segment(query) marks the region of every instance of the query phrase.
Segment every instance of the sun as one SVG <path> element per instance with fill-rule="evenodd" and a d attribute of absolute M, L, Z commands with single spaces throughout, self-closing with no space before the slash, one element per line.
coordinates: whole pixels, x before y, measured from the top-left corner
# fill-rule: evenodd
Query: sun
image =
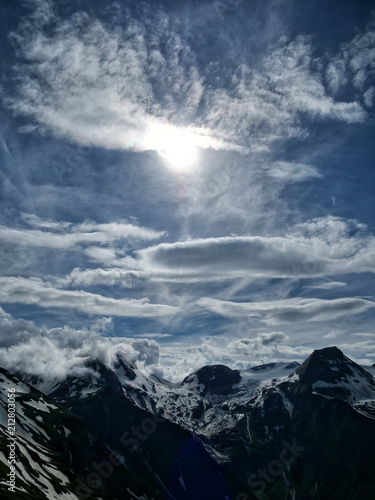
<path fill-rule="evenodd" d="M 185 171 L 193 168 L 198 157 L 198 153 L 197 148 L 189 138 L 183 134 L 174 134 L 168 139 L 166 144 L 160 152 L 161 156 L 165 158 L 165 159 L 172 168 L 178 171 Z"/>
<path fill-rule="evenodd" d="M 192 170 L 197 165 L 198 159 L 198 138 L 193 132 L 186 129 L 179 128 L 169 125 L 165 125 L 159 131 L 158 129 L 157 137 L 154 138 L 155 148 L 158 153 L 165 161 L 172 170 L 179 172 L 186 172 Z"/>
<path fill-rule="evenodd" d="M 181 172 L 191 170 L 195 165 L 198 158 L 198 149 L 196 145 L 196 141 L 192 133 L 189 132 L 182 129 L 174 129 L 165 130 L 160 139 L 160 143 L 158 146 L 158 151 L 161 157 L 163 157 L 172 169 Z"/>

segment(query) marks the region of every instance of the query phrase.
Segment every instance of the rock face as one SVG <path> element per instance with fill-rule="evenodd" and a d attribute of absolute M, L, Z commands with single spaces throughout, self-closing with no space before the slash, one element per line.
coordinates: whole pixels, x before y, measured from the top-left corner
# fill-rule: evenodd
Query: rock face
<path fill-rule="evenodd" d="M 371 451 L 375 445 L 375 380 L 371 374 L 348 358 L 336 347 L 314 351 L 304 363 L 271 363 L 240 372 L 221 365 L 207 366 L 190 375 L 181 384 L 173 384 L 153 377 L 147 378 L 124 359 L 119 359 L 111 368 L 94 359 L 86 364 L 87 372 L 84 377 L 47 381 L 18 373 L 18 378 L 4 370 L 0 371 L 1 399 L 1 425 L 0 472 L 5 479 L 7 471 L 7 439 L 5 413 L 7 387 L 15 387 L 17 392 L 17 428 L 18 432 L 17 493 L 8 492 L 5 480 L 0 483 L 3 498 L 69 499 L 214 500 L 284 499 L 295 500 L 345 499 L 356 500 L 375 498 L 375 458 Z"/>

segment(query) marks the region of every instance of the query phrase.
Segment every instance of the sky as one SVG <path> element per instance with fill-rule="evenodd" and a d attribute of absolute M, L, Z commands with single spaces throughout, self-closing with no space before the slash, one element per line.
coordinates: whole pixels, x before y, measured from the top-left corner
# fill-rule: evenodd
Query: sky
<path fill-rule="evenodd" d="M 303 360 L 315 349 L 335 345 L 364 366 L 375 362 L 375 305 L 374 290 L 375 254 L 374 199 L 375 8 L 369 1 L 263 0 L 191 0 L 173 1 L 1 0 L 0 163 L 0 365 L 50 377 L 78 371 L 91 355 L 111 364 L 120 355 L 134 362 L 143 371 L 176 381 L 204 365 L 220 363 L 240 370 L 265 362 Z"/>

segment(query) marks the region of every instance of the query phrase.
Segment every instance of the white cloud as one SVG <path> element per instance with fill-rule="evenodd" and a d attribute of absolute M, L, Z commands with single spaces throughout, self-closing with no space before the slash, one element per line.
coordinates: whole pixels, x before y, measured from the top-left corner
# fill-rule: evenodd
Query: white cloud
<path fill-rule="evenodd" d="M 301 124 L 302 115 L 314 120 L 321 118 L 356 123 L 364 121 L 367 115 L 359 102 L 337 102 L 327 92 L 318 62 L 323 66 L 327 59 L 315 55 L 311 38 L 302 35 L 290 42 L 283 38 L 276 47 L 272 48 L 256 70 L 242 63 L 233 74 L 229 88 L 222 88 L 204 80 L 199 72 L 195 54 L 179 33 L 178 22 L 155 7 L 141 20 L 132 19 L 132 23 L 124 22 L 111 32 L 97 20 L 88 22 L 83 36 L 78 23 L 62 20 L 47 32 L 26 20 L 31 30 L 29 38 L 18 37 L 20 52 L 27 63 L 16 66 L 16 95 L 4 101 L 16 113 L 33 118 L 37 124 L 25 128 L 51 132 L 81 144 L 120 149 L 156 149 L 155 137 L 165 132 L 165 119 L 174 125 L 182 115 L 200 147 L 246 151 L 267 150 L 275 139 L 294 137 L 304 138 L 307 134 Z M 326 76 L 329 88 L 335 90 L 342 75 L 337 73 L 342 65 L 340 53 L 331 64 Z M 366 73 L 364 57 L 356 54 L 349 63 L 356 68 L 358 81 L 360 71 Z"/>
<path fill-rule="evenodd" d="M 360 91 L 366 107 L 373 107 L 373 101 L 374 89 L 372 85 L 375 72 L 375 47 L 374 49 L 375 33 L 373 30 L 367 30 L 366 33 L 359 33 L 349 42 L 343 43 L 335 56 L 331 57 L 326 69 L 325 78 L 332 93 L 336 94 L 350 83 L 357 92 Z"/>
<path fill-rule="evenodd" d="M 241 338 L 236 340 L 223 336 L 190 339 L 189 344 L 181 339 L 164 342 L 161 347 L 153 338 L 166 338 L 167 334 L 150 334 L 138 339 L 113 337 L 112 331 L 112 322 L 110 318 L 99 318 L 86 329 L 76 330 L 67 326 L 52 329 L 38 328 L 30 321 L 16 320 L 0 308 L 0 328 L 5 334 L 0 337 L 0 366 L 13 371 L 20 369 L 26 373 L 40 375 L 47 380 L 63 377 L 67 375 L 80 376 L 88 372 L 84 365 L 87 359 L 97 359 L 112 368 L 118 356 L 135 364 L 142 371 L 147 374 L 152 372 L 175 382 L 181 381 L 185 376 L 207 364 L 225 364 L 232 368 L 243 369 L 263 363 L 279 361 L 303 361 L 316 347 L 322 347 L 321 342 L 308 337 L 304 339 L 303 345 L 298 345 L 298 339 L 279 331 L 261 332 L 251 338 Z M 334 343 L 355 357 L 373 357 L 375 343 L 373 334 L 362 334 L 365 338 L 351 344 L 342 339 L 335 339 Z"/>
<path fill-rule="evenodd" d="M 227 237 L 190 240 L 185 242 L 169 243 L 162 244 L 139 251 L 141 261 L 145 269 L 167 274 L 169 273 L 177 279 L 180 277 L 183 282 L 185 277 L 202 279 L 203 278 L 242 277 L 244 272 L 252 276 L 274 276 L 287 277 L 293 275 L 293 270 L 296 263 L 303 262 L 309 257 L 311 248 L 307 242 L 301 241 L 299 245 L 295 241 L 280 237 L 272 237 L 245 236 L 241 237 Z M 316 275 L 324 274 L 325 260 L 320 257 Z"/>
<path fill-rule="evenodd" d="M 22 320 L 16 320 L 0 309 L 0 324 L 2 328 L 6 328 L 8 335 L 0 336 L 0 366 L 12 371 L 22 370 L 23 373 L 42 376 L 46 380 L 72 375 L 81 376 L 90 370 L 84 366 L 85 361 L 92 359 L 97 359 L 112 368 L 118 357 L 134 363 L 142 370 L 148 371 L 152 366 L 159 364 L 159 344 L 153 340 L 143 339 L 133 339 L 117 337 L 105 337 L 111 328 L 111 320 L 107 318 L 100 318 L 87 329 L 76 330 L 66 326 L 49 330 L 36 327 L 33 323 Z"/>
<path fill-rule="evenodd" d="M 44 219 L 33 214 L 26 213 L 22 213 L 21 216 L 23 220 L 28 226 L 35 227 L 43 229 L 47 229 L 51 231 L 56 230 L 63 231 L 69 229 L 72 225 L 71 223 L 63 221 L 55 221 L 48 219 Z"/>
<path fill-rule="evenodd" d="M 329 321 L 347 315 L 352 315 L 362 313 L 375 307 L 375 302 L 359 298 L 355 298 L 351 297 L 329 300 L 313 298 L 294 298 L 281 300 L 258 302 L 234 302 L 226 301 L 205 297 L 197 301 L 198 305 L 222 316 L 230 318 L 255 318 L 263 322 L 268 325 L 286 324 L 290 323 L 308 321 Z"/>
<path fill-rule="evenodd" d="M 13 33 L 11 38 L 16 39 L 22 56 L 29 63 L 17 65 L 17 92 L 15 97 L 5 99 L 7 104 L 15 113 L 32 117 L 37 124 L 24 127 L 25 131 L 38 129 L 42 132 L 48 131 L 83 145 L 107 148 L 143 150 L 156 148 L 155 137 L 166 133 L 173 127 L 165 122 L 183 115 L 185 120 L 194 118 L 203 94 L 203 80 L 199 73 L 193 52 L 177 32 L 175 20 L 156 7 L 142 20 L 120 20 L 116 29 L 110 31 L 98 19 L 94 20 L 88 16 L 84 32 L 75 18 L 50 25 L 48 31 L 25 18 L 20 29 L 21 34 Z M 199 146 L 221 148 L 222 142 L 210 138 L 210 132 L 203 129 L 189 128 Z M 27 25 L 29 37 L 22 37 L 22 30 Z M 48 25 L 47 13 L 44 25 Z"/>
<path fill-rule="evenodd" d="M 30 337 L 30 336 L 38 333 L 38 330 L 32 322 L 21 319 L 17 320 L 13 318 L 8 314 L 0 307 L 0 329 L 1 333 L 0 340 L 0 344 L 3 348 L 23 341 Z"/>
<path fill-rule="evenodd" d="M 111 248 L 106 248 L 94 246 L 91 246 L 85 249 L 84 250 L 84 254 L 88 256 L 92 261 L 97 262 L 105 262 L 110 263 L 116 259 L 117 258 L 117 254 L 115 250 Z"/>
<path fill-rule="evenodd" d="M 149 240 L 158 239 L 165 235 L 165 232 L 160 232 L 132 224 L 122 221 L 104 224 L 100 224 L 89 221 L 77 225 L 62 223 L 54 223 L 38 219 L 36 223 L 39 227 L 46 228 L 50 230 L 30 229 L 17 229 L 4 226 L 0 226 L 0 236 L 3 241 L 13 244 L 31 247 L 39 247 L 61 249 L 68 249 L 76 247 L 79 245 L 108 244 L 125 239 L 138 240 Z M 107 258 L 112 250 L 107 250 L 101 249 L 100 251 L 105 253 Z"/>
<path fill-rule="evenodd" d="M 344 60 L 340 57 L 336 57 L 331 59 L 331 60 L 327 66 L 325 77 L 328 85 L 329 90 L 334 94 L 336 94 L 342 85 L 346 85 L 348 83 L 348 79 L 346 76 L 346 64 Z"/>
<path fill-rule="evenodd" d="M 313 178 L 321 178 L 324 176 L 320 174 L 315 166 L 297 163 L 293 163 L 282 161 L 278 161 L 270 164 L 268 168 L 265 169 L 265 171 L 268 175 L 277 179 L 284 180 L 290 182 L 301 182 Z"/>
<path fill-rule="evenodd" d="M 243 277 L 323 277 L 331 275 L 349 273 L 374 272 L 375 246 L 375 238 L 369 232 L 366 226 L 355 221 L 348 221 L 335 217 L 326 217 L 312 220 L 294 227 L 290 234 L 286 236 L 239 236 L 199 239 L 173 243 L 163 243 L 139 251 L 139 265 L 143 271 L 181 282 L 197 280 Z"/>
<path fill-rule="evenodd" d="M 159 344 L 155 341 L 147 339 L 141 339 L 137 340 L 133 340 L 131 346 L 135 350 L 137 354 L 135 358 L 136 361 L 140 361 L 144 366 L 152 365 L 156 365 L 159 363 L 160 351 Z"/>
<path fill-rule="evenodd" d="M 375 38 L 375 31 L 369 30 L 368 32 L 362 35 L 357 35 L 353 41 L 350 44 L 346 45 L 342 48 L 343 56 L 347 58 L 348 62 L 348 67 L 351 71 L 353 75 L 353 83 L 355 87 L 362 90 L 367 86 L 369 82 L 372 82 L 375 71 L 375 50 L 374 46 Z"/>
<path fill-rule="evenodd" d="M 137 338 L 147 339 L 150 338 L 169 338 L 174 336 L 170 334 L 154 333 L 148 333 L 146 334 L 135 334 L 134 337 Z"/>
<path fill-rule="evenodd" d="M 208 363 L 217 362 L 222 359 L 223 350 L 212 343 L 212 339 L 208 339 L 195 346 L 188 346 L 184 343 L 171 343 L 162 348 L 153 338 L 168 338 L 169 334 L 159 334 L 137 335 L 136 339 L 113 337 L 111 330 L 112 322 L 110 318 L 99 318 L 88 328 L 76 330 L 67 326 L 52 329 L 38 328 L 32 322 L 23 320 L 16 320 L 0 308 L 0 328 L 3 333 L 0 337 L 0 366 L 13 371 L 20 369 L 25 373 L 39 375 L 48 380 L 55 378 L 61 378 L 67 375 L 81 376 L 89 370 L 83 366 L 87 359 L 98 359 L 108 366 L 112 367 L 118 356 L 133 363 L 145 373 L 156 372 L 161 376 L 166 376 L 176 381 L 180 380 L 186 375 Z"/>
<path fill-rule="evenodd" d="M 232 368 L 241 370 L 264 363 L 286 361 L 303 361 L 312 351 L 314 347 L 303 345 L 288 345 L 288 337 L 282 332 L 271 332 L 269 333 L 260 333 L 256 337 L 234 340 L 227 337 L 207 337 L 195 339 L 187 345 L 182 342 L 171 342 L 161 346 L 160 353 L 160 366 L 163 371 L 163 376 L 169 380 L 179 382 L 187 375 L 206 365 L 223 364 Z M 266 344 L 269 339 L 276 341 L 277 347 L 273 342 Z"/>
<path fill-rule="evenodd" d="M 370 108 L 371 107 L 374 105 L 375 93 L 375 89 L 372 85 L 364 94 L 364 102 L 366 106 Z"/>
<path fill-rule="evenodd" d="M 309 288 L 325 290 L 331 290 L 337 288 L 343 288 L 347 286 L 347 283 L 343 282 L 329 281 L 314 285 L 309 287 Z"/>
<path fill-rule="evenodd" d="M 244 64 L 238 67 L 232 78 L 230 87 L 208 90 L 205 95 L 206 110 L 201 123 L 230 140 L 246 139 L 251 150 L 267 149 L 275 139 L 294 137 L 304 137 L 307 133 L 301 125 L 301 119 L 304 115 L 313 120 L 322 118 L 353 123 L 363 122 L 367 115 L 359 102 L 337 102 L 327 94 L 322 75 L 318 69 L 318 61 L 323 65 L 324 59 L 315 54 L 310 37 L 301 35 L 288 44 L 286 38 L 281 39 L 279 45 L 270 52 L 258 69 L 252 69 Z M 331 87 L 335 78 L 330 76 Z"/>
<path fill-rule="evenodd" d="M 49 285 L 38 279 L 30 279 L 15 277 L 0 277 L 0 303 L 15 303 L 30 304 L 46 308 L 69 308 L 78 310 L 91 315 L 117 316 L 124 317 L 156 317 L 175 314 L 180 310 L 176 307 L 170 306 L 166 304 L 151 304 L 147 298 L 138 300 L 116 299 L 86 292 L 79 290 L 74 291 L 68 290 L 60 290 Z"/>
<path fill-rule="evenodd" d="M 137 271 L 127 270 L 120 268 L 101 269 L 101 268 L 80 270 L 80 268 L 75 268 L 67 277 L 59 281 L 64 286 L 72 285 L 76 287 L 84 286 L 107 285 L 107 286 L 114 285 L 119 285 L 128 288 L 134 288 L 140 281 L 144 281 L 147 277 L 145 274 Z"/>
<path fill-rule="evenodd" d="M 287 340 L 289 337 L 282 332 L 271 332 L 269 333 L 262 333 L 258 334 L 255 338 L 245 338 L 236 340 L 231 342 L 227 345 L 227 349 L 232 352 L 236 354 L 240 354 L 245 356 L 249 356 L 260 353 L 266 354 L 270 352 L 270 351 L 274 351 L 277 345 Z"/>

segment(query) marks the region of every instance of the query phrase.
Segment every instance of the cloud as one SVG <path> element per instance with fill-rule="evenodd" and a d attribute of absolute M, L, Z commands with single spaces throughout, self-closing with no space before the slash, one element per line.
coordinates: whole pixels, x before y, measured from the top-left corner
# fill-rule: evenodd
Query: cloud
<path fill-rule="evenodd" d="M 134 337 L 137 338 L 143 338 L 141 339 L 148 338 L 167 338 L 172 337 L 174 336 L 170 334 L 154 333 L 149 333 L 145 334 L 135 334 Z"/>
<path fill-rule="evenodd" d="M 22 213 L 21 216 L 22 219 L 28 226 L 51 230 L 58 230 L 63 231 L 69 229 L 73 224 L 68 222 L 62 221 L 55 221 L 39 217 L 34 214 L 26 213 Z"/>
<path fill-rule="evenodd" d="M 85 249 L 84 250 L 84 254 L 89 257 L 91 261 L 98 262 L 105 262 L 109 263 L 117 258 L 117 254 L 115 250 L 110 248 L 106 248 L 94 246 L 91 246 Z"/>
<path fill-rule="evenodd" d="M 274 359 L 275 355 L 274 343 L 284 342 L 288 338 L 281 332 L 275 332 L 258 335 L 254 341 L 263 347 L 251 353 L 249 344 L 233 341 L 220 337 L 197 339 L 195 344 L 187 345 L 183 342 L 167 342 L 161 347 L 154 339 L 172 337 L 167 334 L 150 334 L 136 339 L 113 337 L 111 318 L 99 318 L 86 328 L 77 330 L 67 326 L 52 329 L 38 328 L 31 321 L 17 320 L 0 308 L 0 326 L 6 334 L 0 337 L 0 366 L 12 371 L 22 369 L 24 373 L 42 376 L 46 381 L 56 378 L 60 379 L 68 375 L 79 377 L 90 372 L 84 365 L 87 359 L 98 359 L 106 365 L 113 368 L 118 357 L 133 363 L 145 374 L 154 373 L 179 383 L 187 375 L 207 364 L 224 363 L 234 368 L 247 367 L 250 359 L 256 364 L 260 355 L 265 359 Z M 289 354 L 284 356 L 291 360 L 302 355 L 299 350 L 290 348 Z M 247 362 L 243 365 L 244 353 Z"/>
<path fill-rule="evenodd" d="M 254 276 L 275 276 L 286 277 L 293 274 L 293 268 L 296 262 L 302 262 L 307 259 L 311 249 L 304 241 L 298 246 L 294 241 L 279 237 L 242 236 L 244 237 L 227 237 L 190 240 L 183 242 L 161 244 L 138 252 L 145 269 L 151 269 L 155 272 L 169 273 L 177 278 L 181 275 L 182 281 L 185 276 L 195 278 L 211 277 L 222 278 L 240 277 L 245 273 Z M 318 274 L 324 274 L 324 260 L 320 258 Z"/>
<path fill-rule="evenodd" d="M 366 226 L 355 221 L 348 221 L 335 217 L 327 217 L 312 220 L 294 227 L 288 236 L 237 236 L 189 240 L 175 243 L 164 243 L 138 251 L 140 266 L 144 271 L 182 282 L 206 279 L 216 279 L 244 277 L 323 277 L 329 275 L 349 273 L 374 272 L 375 239 Z"/>
<path fill-rule="evenodd" d="M 375 32 L 371 29 L 363 33 L 358 33 L 351 41 L 342 44 L 337 54 L 331 57 L 325 72 L 325 77 L 328 84 L 329 88 L 334 95 L 350 84 L 357 92 L 360 91 L 366 107 L 373 107 L 373 78 L 375 74 L 375 50 L 374 46 L 375 38 Z"/>
<path fill-rule="evenodd" d="M 67 326 L 52 329 L 38 328 L 30 321 L 14 319 L 0 308 L 0 328 L 8 334 L 0 336 L 0 366 L 13 371 L 20 369 L 25 373 L 43 376 L 46 381 L 67 376 L 82 376 L 90 371 L 83 366 L 87 359 L 98 359 L 112 369 L 118 357 L 133 363 L 145 374 L 154 373 L 178 383 L 188 374 L 208 364 L 225 364 L 233 368 L 244 369 L 265 362 L 304 360 L 317 345 L 313 343 L 296 346 L 297 339 L 293 340 L 294 345 L 287 344 L 289 338 L 284 332 L 276 331 L 265 333 L 261 332 L 252 338 L 244 338 L 233 340 L 224 336 L 191 339 L 188 345 L 180 339 L 166 342 L 161 346 L 151 338 L 136 339 L 113 337 L 111 318 L 99 318 L 86 328 L 77 330 Z M 374 342 L 373 335 L 367 334 L 365 339 L 351 345 L 342 340 L 340 345 L 335 339 L 335 344 L 354 354 L 363 356 L 363 352 L 373 352 Z M 165 338 L 165 334 L 155 334 L 154 338 Z"/>
<path fill-rule="evenodd" d="M 152 365 L 156 365 L 159 363 L 160 351 L 159 344 L 153 340 L 145 339 L 141 339 L 132 341 L 132 345 L 133 349 L 137 352 L 136 361 L 141 361 L 145 366 Z"/>
<path fill-rule="evenodd" d="M 13 79 L 15 96 L 6 96 L 5 103 L 13 112 L 33 119 L 35 124 L 24 127 L 25 131 L 39 130 L 63 137 L 80 144 L 106 148 L 142 150 L 158 148 L 154 138 L 168 135 L 168 130 L 176 131 L 175 125 L 184 117 L 184 130 L 191 132 L 200 147 L 248 152 L 268 150 L 272 141 L 294 137 L 305 138 L 308 134 L 301 122 L 305 115 L 311 120 L 327 119 L 355 123 L 363 122 L 368 117 L 360 102 L 337 102 L 326 90 L 325 79 L 330 90 L 337 87 L 341 75 L 336 75 L 340 63 L 334 64 L 324 77 L 319 67 L 325 67 L 327 56 L 315 54 L 311 37 L 301 35 L 292 41 L 283 38 L 271 49 L 256 70 L 243 63 L 229 76 L 230 84 L 226 89 L 214 80 L 205 79 L 199 70 L 199 57 L 188 45 L 176 19 L 158 8 L 147 8 L 143 15 L 129 19 L 129 12 L 123 19 L 119 13 L 117 26 L 111 28 L 87 15 L 83 35 L 81 24 L 73 19 L 48 24 L 48 13 L 44 13 L 43 22 L 37 27 L 25 18 L 18 32 L 12 34 L 12 39 L 17 39 L 18 52 L 28 64 L 18 63 Z M 364 62 L 360 63 L 358 53 L 349 64 L 366 72 Z M 22 35 L 23 26 L 28 26 L 28 38 Z M 339 53 L 336 58 L 341 61 L 342 57 Z M 55 20 L 50 13 L 50 21 Z"/>
<path fill-rule="evenodd" d="M 102 268 L 80 270 L 80 268 L 75 268 L 67 277 L 58 281 L 63 286 L 71 285 L 76 287 L 85 286 L 108 285 L 106 286 L 117 285 L 127 288 L 134 288 L 140 281 L 144 281 L 147 279 L 147 275 L 138 271 L 128 270 L 121 268 L 100 269 Z"/>
<path fill-rule="evenodd" d="M 230 318 L 255 318 L 268 325 L 274 325 L 308 321 L 329 321 L 347 315 L 353 315 L 365 312 L 375 307 L 375 302 L 359 298 L 353 298 L 351 297 L 329 300 L 313 298 L 295 298 L 280 300 L 260 302 L 235 302 L 225 301 L 206 297 L 198 300 L 197 304 L 219 315 Z"/>
<path fill-rule="evenodd" d="M 372 85 L 364 94 L 364 104 L 369 108 L 374 106 L 375 93 L 375 89 Z"/>
<path fill-rule="evenodd" d="M 277 344 L 287 339 L 288 337 L 282 332 L 270 332 L 272 333 L 267 333 L 261 334 L 258 336 L 260 341 L 262 345 L 267 346 L 271 344 Z"/>
<path fill-rule="evenodd" d="M 343 282 L 329 281 L 328 282 L 324 282 L 317 285 L 312 286 L 308 287 L 314 289 L 329 290 L 337 288 L 343 288 L 347 286 L 347 283 Z"/>
<path fill-rule="evenodd" d="M 171 123 L 179 117 L 194 119 L 204 90 L 203 79 L 199 73 L 194 54 L 178 32 L 176 20 L 163 12 L 159 7 L 148 11 L 143 17 L 128 19 L 118 15 L 119 23 L 114 30 L 85 13 L 85 27 L 75 15 L 69 20 L 56 23 L 53 15 L 46 13 L 42 25 L 37 26 L 25 18 L 18 31 L 11 34 L 11 39 L 17 39 L 18 52 L 28 64 L 18 64 L 15 68 L 17 87 L 16 95 L 5 99 L 7 104 L 15 113 L 33 118 L 35 124 L 23 127 L 24 132 L 38 130 L 43 133 L 48 132 L 86 146 L 97 146 L 110 149 L 129 149 L 138 150 L 157 149 L 156 139 L 179 129 Z M 189 128 L 195 142 L 202 147 L 221 148 L 223 143 L 210 137 L 210 131 L 200 128 Z M 23 37 L 22 31 L 27 31 L 29 37 Z"/>
<path fill-rule="evenodd" d="M 1 307 L 0 309 L 0 332 L 1 330 L 0 343 L 1 347 L 7 347 L 15 344 L 24 341 L 32 335 L 39 333 L 33 322 L 20 319 L 15 319 L 10 315 L 5 312 Z"/>
<path fill-rule="evenodd" d="M 240 65 L 232 76 L 229 88 L 213 88 L 205 92 L 205 112 L 201 120 L 202 124 L 222 136 L 233 141 L 239 138 L 247 142 L 250 148 L 256 150 L 268 150 L 270 144 L 278 139 L 287 139 L 293 137 L 304 138 L 308 134 L 302 124 L 302 117 L 307 117 L 311 120 L 327 119 L 349 123 L 359 123 L 365 121 L 367 114 L 359 102 L 337 102 L 326 90 L 322 73 L 316 68 L 326 63 L 325 57 L 314 53 L 311 36 L 301 35 L 294 40 L 288 43 L 286 36 L 282 38 L 277 46 L 271 49 L 258 68 L 254 69 L 245 64 Z"/>
<path fill-rule="evenodd" d="M 164 377 L 179 383 L 187 375 L 206 365 L 223 364 L 232 368 L 242 370 L 250 367 L 269 362 L 292 361 L 303 361 L 312 351 L 314 347 L 303 345 L 287 345 L 288 337 L 282 332 L 271 332 L 269 333 L 261 333 L 252 338 L 246 338 L 234 340 L 229 337 L 206 337 L 194 339 L 187 345 L 181 342 L 174 342 L 163 344 L 160 350 L 160 366 L 163 371 Z"/>
<path fill-rule="evenodd" d="M 0 366 L 12 371 L 22 370 L 26 374 L 38 375 L 49 381 L 69 375 L 74 376 L 81 376 L 91 371 L 83 365 L 89 359 L 97 359 L 112 368 L 118 357 L 133 363 L 142 370 L 147 372 L 152 366 L 159 364 L 159 344 L 153 340 L 144 339 L 138 340 L 116 337 L 106 337 L 112 327 L 112 321 L 108 318 L 99 318 L 86 329 L 76 330 L 67 326 L 50 329 L 37 328 L 32 322 L 14 319 L 0 308 L 0 326 L 6 330 L 6 335 L 0 336 Z"/>
<path fill-rule="evenodd" d="M 321 178 L 324 176 L 318 172 L 317 168 L 311 165 L 307 165 L 298 163 L 293 163 L 282 161 L 278 161 L 270 164 L 268 168 L 265 169 L 265 172 L 270 176 L 277 179 L 284 180 L 288 182 L 301 182 L 313 178 Z"/>
<path fill-rule="evenodd" d="M 79 245 L 108 244 L 125 239 L 138 240 L 149 240 L 158 239 L 165 235 L 165 232 L 156 231 L 128 223 L 124 221 L 103 224 L 87 221 L 81 224 L 54 223 L 33 217 L 27 220 L 33 224 L 46 229 L 17 229 L 4 226 L 0 226 L 0 236 L 2 240 L 8 243 L 33 247 L 39 247 L 59 249 L 71 249 Z M 113 254 L 111 250 L 99 249 L 107 257 Z M 95 250 L 91 250 L 92 256 Z"/>
<path fill-rule="evenodd" d="M 180 310 L 176 307 L 170 306 L 166 304 L 150 304 L 147 298 L 138 300 L 116 299 L 86 292 L 79 290 L 74 291 L 57 289 L 39 279 L 29 279 L 17 277 L 0 277 L 0 303 L 7 303 L 12 304 L 16 303 L 34 305 L 45 308 L 68 308 L 78 310 L 91 315 L 97 315 L 127 317 L 156 317 L 175 314 Z"/>
<path fill-rule="evenodd" d="M 240 354 L 246 356 L 253 355 L 260 352 L 266 353 L 270 351 L 271 347 L 274 351 L 278 343 L 279 344 L 283 342 L 289 338 L 282 332 L 271 332 L 269 333 L 262 333 L 258 334 L 255 338 L 245 338 L 233 341 L 228 344 L 227 347 L 228 350 L 236 354 Z"/>

